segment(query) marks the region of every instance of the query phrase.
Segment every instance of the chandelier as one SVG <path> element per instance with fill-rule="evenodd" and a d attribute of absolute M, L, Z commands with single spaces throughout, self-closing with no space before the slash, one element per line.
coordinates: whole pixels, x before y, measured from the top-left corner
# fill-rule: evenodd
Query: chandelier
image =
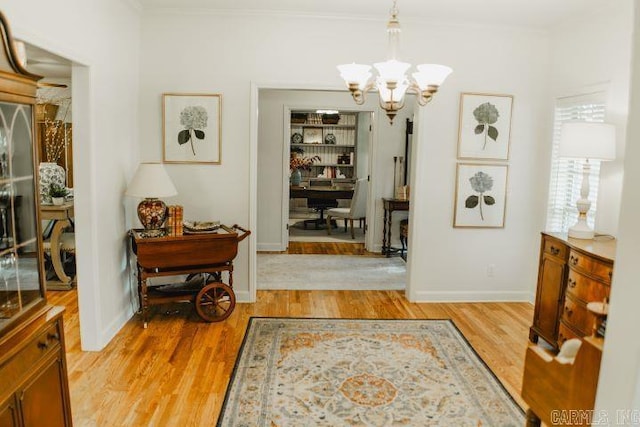
<path fill-rule="evenodd" d="M 417 95 L 417 101 L 420 106 L 426 105 L 437 91 L 440 86 L 452 71 L 450 67 L 437 64 L 425 64 L 417 65 L 417 72 L 412 73 L 412 79 L 405 74 L 412 64 L 398 61 L 397 57 L 401 30 L 398 18 L 397 0 L 394 0 L 387 26 L 388 40 L 388 59 L 384 62 L 375 63 L 374 65 L 379 75 L 373 80 L 370 66 L 361 64 L 345 64 L 337 66 L 356 104 L 361 105 L 365 102 L 365 93 L 376 87 L 379 93 L 380 107 L 385 110 L 391 124 L 398 111 L 404 107 L 405 93 L 413 93 Z"/>

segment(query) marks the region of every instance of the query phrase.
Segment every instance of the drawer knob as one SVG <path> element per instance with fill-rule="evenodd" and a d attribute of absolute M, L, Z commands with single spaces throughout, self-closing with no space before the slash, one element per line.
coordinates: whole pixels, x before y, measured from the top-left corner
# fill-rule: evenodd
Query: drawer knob
<path fill-rule="evenodd" d="M 579 258 L 577 256 L 573 256 L 573 254 L 570 258 L 570 262 L 575 266 L 579 262 Z"/>
<path fill-rule="evenodd" d="M 49 346 L 48 342 L 39 341 L 37 345 L 39 349 L 44 350 L 48 348 Z"/>
<path fill-rule="evenodd" d="M 568 317 L 572 317 L 570 316 L 574 313 L 573 312 L 568 306 L 565 306 L 565 311 Z"/>
<path fill-rule="evenodd" d="M 576 287 L 577 283 L 576 280 L 572 279 L 573 278 L 568 278 L 568 284 L 570 288 L 572 288 Z"/>
<path fill-rule="evenodd" d="M 551 254 L 554 255 L 558 255 L 560 253 L 560 249 L 557 248 L 553 246 L 551 246 L 550 249 Z"/>
<path fill-rule="evenodd" d="M 47 338 L 48 340 L 52 340 L 59 341 L 60 339 L 60 337 L 58 333 L 56 332 L 54 333 L 49 333 L 47 334 Z"/>

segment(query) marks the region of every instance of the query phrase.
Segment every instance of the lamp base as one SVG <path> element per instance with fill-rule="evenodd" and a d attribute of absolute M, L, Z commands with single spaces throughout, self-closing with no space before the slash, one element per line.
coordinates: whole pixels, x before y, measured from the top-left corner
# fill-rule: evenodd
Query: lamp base
<path fill-rule="evenodd" d="M 166 219 L 167 207 L 164 202 L 156 198 L 147 198 L 140 202 L 137 208 L 138 217 L 145 230 L 159 230 L 163 225 Z"/>
<path fill-rule="evenodd" d="M 572 238 L 581 239 L 593 239 L 595 234 L 593 229 L 590 228 L 586 222 L 587 219 L 579 218 L 578 222 L 568 230 L 568 237 Z"/>

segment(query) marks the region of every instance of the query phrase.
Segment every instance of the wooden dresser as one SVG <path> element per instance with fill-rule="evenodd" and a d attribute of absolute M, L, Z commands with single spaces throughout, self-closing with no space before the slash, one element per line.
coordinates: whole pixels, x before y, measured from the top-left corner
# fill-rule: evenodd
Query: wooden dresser
<path fill-rule="evenodd" d="M 530 340 L 535 343 L 539 336 L 554 347 L 559 348 L 566 339 L 591 335 L 595 317 L 587 311 L 586 305 L 590 302 L 600 302 L 609 298 L 616 244 L 614 239 L 592 240 L 572 239 L 561 233 L 542 233 L 538 279 L 533 324 L 530 329 Z"/>
<path fill-rule="evenodd" d="M 552 233 L 542 233 L 538 279 L 533 324 L 530 329 L 530 340 L 536 344 L 540 336 L 557 351 L 567 339 L 578 338 L 583 340 L 573 363 L 566 363 L 555 358 L 556 352 L 534 344 L 529 344 L 526 355 L 521 396 L 528 406 L 526 427 L 538 427 L 543 422 L 547 425 L 572 425 L 570 419 L 557 418 L 558 414 L 582 411 L 586 414 L 594 408 L 604 338 L 593 336 L 596 316 L 587 310 L 587 303 L 602 302 L 609 299 L 616 243 L 614 239 L 581 240 L 567 238 L 566 234 Z"/>

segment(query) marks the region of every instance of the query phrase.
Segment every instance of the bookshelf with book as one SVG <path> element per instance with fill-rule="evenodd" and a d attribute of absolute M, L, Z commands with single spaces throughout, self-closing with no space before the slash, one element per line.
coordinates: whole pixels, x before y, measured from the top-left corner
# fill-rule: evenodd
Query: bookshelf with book
<path fill-rule="evenodd" d="M 308 170 L 302 170 L 302 180 L 307 181 L 318 179 L 340 179 L 355 180 L 357 176 L 356 172 L 357 144 L 357 113 L 324 114 L 304 111 L 293 111 L 291 115 L 290 134 L 290 150 L 291 156 L 299 156 L 309 158 L 318 156 L 319 160 L 315 161 Z"/>

